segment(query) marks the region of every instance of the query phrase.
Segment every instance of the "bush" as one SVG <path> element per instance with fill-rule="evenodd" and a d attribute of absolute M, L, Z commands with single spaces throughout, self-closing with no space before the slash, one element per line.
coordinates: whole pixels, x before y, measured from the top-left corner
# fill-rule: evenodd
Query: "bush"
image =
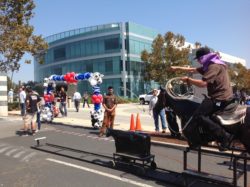
<path fill-rule="evenodd" d="M 137 103 L 138 101 L 139 100 L 134 98 L 134 99 L 129 98 L 117 97 L 117 100 L 118 104 L 132 103 Z"/>
<path fill-rule="evenodd" d="M 11 103 L 8 103 L 8 111 L 19 110 L 20 108 L 19 102 L 15 102 Z"/>

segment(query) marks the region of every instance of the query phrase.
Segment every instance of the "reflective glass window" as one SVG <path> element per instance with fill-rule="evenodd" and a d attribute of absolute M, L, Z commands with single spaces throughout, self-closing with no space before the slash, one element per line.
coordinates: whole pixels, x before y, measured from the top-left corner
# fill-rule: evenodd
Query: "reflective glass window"
<path fill-rule="evenodd" d="M 64 59 L 66 55 L 65 48 L 63 47 L 64 48 L 59 48 L 54 50 L 54 60 L 57 60 Z"/>
<path fill-rule="evenodd" d="M 107 39 L 104 41 L 105 45 L 104 43 L 105 47 L 105 50 L 109 50 L 118 49 L 119 47 L 119 39 L 117 38 L 110 38 L 112 39 Z"/>
<path fill-rule="evenodd" d="M 105 72 L 108 73 L 112 73 L 113 71 L 113 64 L 112 60 L 107 60 L 109 61 L 105 61 Z"/>

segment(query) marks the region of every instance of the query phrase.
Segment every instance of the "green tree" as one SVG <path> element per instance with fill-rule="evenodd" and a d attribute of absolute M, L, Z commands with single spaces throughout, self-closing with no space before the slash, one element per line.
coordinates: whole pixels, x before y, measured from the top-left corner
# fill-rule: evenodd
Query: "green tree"
<path fill-rule="evenodd" d="M 244 88 L 249 90 L 250 88 L 250 79 L 249 70 L 244 66 L 240 63 L 238 63 L 231 65 L 228 69 L 229 75 L 231 79 L 231 83 L 232 81 L 238 89 L 240 89 Z"/>
<path fill-rule="evenodd" d="M 141 53 L 141 58 L 145 63 L 145 74 L 144 78 L 146 82 L 147 81 L 153 80 L 161 84 L 165 83 L 167 79 L 171 78 L 172 77 L 180 75 L 180 72 L 174 72 L 170 70 L 170 66 L 175 65 L 173 66 L 182 65 L 187 65 L 191 63 L 188 61 L 190 49 L 190 46 L 186 47 L 184 47 L 185 42 L 185 38 L 181 35 L 172 33 L 173 32 L 168 32 L 163 36 L 159 34 L 157 36 L 154 40 L 152 44 L 152 52 L 149 52 L 145 50 Z"/>
<path fill-rule="evenodd" d="M 43 57 L 48 47 L 48 45 L 41 36 L 37 36 L 33 34 L 34 28 L 29 23 L 30 19 L 34 16 L 33 10 L 35 7 L 33 0 L 0 0 L 0 71 L 7 72 L 11 71 L 12 73 L 19 70 L 20 66 L 19 62 L 23 56 L 27 52 L 36 57 L 39 63 L 43 63 Z M 32 62 L 29 60 L 24 61 L 29 64 Z"/>
<path fill-rule="evenodd" d="M 201 43 L 199 42 L 195 42 L 194 47 L 195 45 L 196 50 L 197 49 L 201 47 Z"/>

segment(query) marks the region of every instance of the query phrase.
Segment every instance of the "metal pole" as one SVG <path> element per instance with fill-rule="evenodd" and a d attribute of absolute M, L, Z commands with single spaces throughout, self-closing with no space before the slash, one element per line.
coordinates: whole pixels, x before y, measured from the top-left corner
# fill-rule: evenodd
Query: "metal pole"
<path fill-rule="evenodd" d="M 201 170 L 201 147 L 199 147 L 198 150 L 198 171 L 200 174 Z"/>
<path fill-rule="evenodd" d="M 237 165 L 237 159 L 238 158 L 234 157 L 233 162 L 233 186 L 237 187 L 235 186 L 237 186 L 237 167 L 236 169 Z"/>
<path fill-rule="evenodd" d="M 186 170 L 187 168 L 187 152 L 185 149 L 183 152 L 183 160 L 184 158 L 183 166 L 183 170 Z"/>
<path fill-rule="evenodd" d="M 122 47 L 121 51 L 122 65 L 122 78 L 123 84 L 124 96 L 125 98 L 127 96 L 126 91 L 127 93 L 126 82 L 126 66 L 125 51 L 126 53 L 125 46 L 125 38 L 124 34 L 126 30 L 125 29 L 125 23 L 122 23 L 121 26 L 121 31 Z"/>
<path fill-rule="evenodd" d="M 245 154 L 244 163 L 244 187 L 247 187 L 247 161 L 246 156 L 247 158 L 247 153 Z"/>

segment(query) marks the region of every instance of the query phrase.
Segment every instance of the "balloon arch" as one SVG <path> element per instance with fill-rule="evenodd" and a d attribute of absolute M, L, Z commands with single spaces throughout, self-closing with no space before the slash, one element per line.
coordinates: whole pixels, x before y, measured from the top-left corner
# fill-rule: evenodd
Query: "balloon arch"
<path fill-rule="evenodd" d="M 84 73 L 80 73 L 70 72 L 71 73 L 67 73 L 64 75 L 52 75 L 48 78 L 44 78 L 44 98 L 45 104 L 52 102 L 50 101 L 54 99 L 52 92 L 55 89 L 57 80 L 58 81 L 63 81 L 67 83 L 68 84 L 77 84 L 79 80 L 80 81 L 84 80 L 88 80 L 91 86 L 93 91 L 91 99 L 92 99 L 92 103 L 94 104 L 94 109 L 95 110 L 91 111 L 91 116 L 92 126 L 96 128 L 101 126 L 102 124 L 103 116 L 103 112 L 101 108 L 101 104 L 103 101 L 103 97 L 101 93 L 100 95 L 100 85 L 102 82 L 102 78 L 104 75 L 97 72 L 92 73 L 88 72 Z"/>

